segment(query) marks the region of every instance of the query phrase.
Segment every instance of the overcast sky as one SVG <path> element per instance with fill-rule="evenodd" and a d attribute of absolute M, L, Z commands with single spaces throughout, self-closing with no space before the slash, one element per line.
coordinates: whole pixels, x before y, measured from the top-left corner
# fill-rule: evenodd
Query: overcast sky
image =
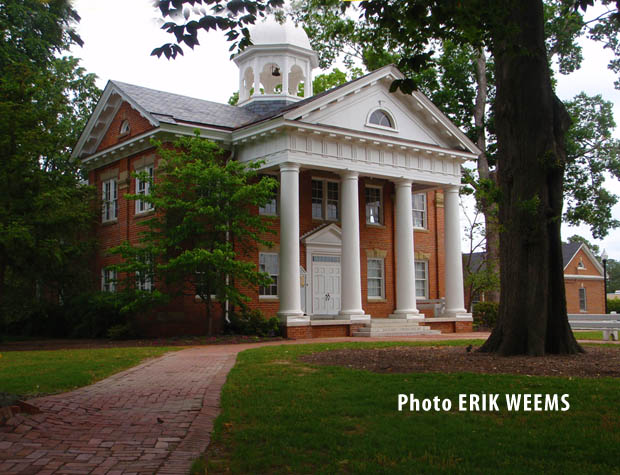
<path fill-rule="evenodd" d="M 238 89 L 238 70 L 230 58 L 229 45 L 221 32 L 211 32 L 200 36 L 201 45 L 193 51 L 186 49 L 184 56 L 171 61 L 150 56 L 151 51 L 156 47 L 172 41 L 172 37 L 159 29 L 161 18 L 151 5 L 152 0 L 74 0 L 73 4 L 82 18 L 78 30 L 85 43 L 84 48 L 74 48 L 73 55 L 82 58 L 82 66 L 99 77 L 98 86 L 103 88 L 108 80 L 112 79 L 161 90 L 218 102 L 226 102 L 232 93 Z M 606 100 L 613 101 L 616 121 L 620 123 L 620 92 L 613 88 L 615 77 L 606 67 L 610 54 L 593 42 L 583 41 L 585 63 L 579 71 L 568 76 L 558 76 L 557 94 L 562 100 L 570 99 L 582 90 L 591 95 L 602 94 Z M 606 249 L 610 258 L 620 260 L 620 230 L 613 231 L 602 241 L 594 240 L 586 227 L 574 228 L 563 226 L 563 239 L 573 234 L 579 234 Z M 617 181 L 608 179 L 605 187 L 620 195 L 620 185 Z M 614 207 L 613 215 L 620 220 L 620 203 Z M 620 138 L 620 129 L 616 129 L 616 136 Z M 315 69 L 315 75 L 321 72 Z"/>

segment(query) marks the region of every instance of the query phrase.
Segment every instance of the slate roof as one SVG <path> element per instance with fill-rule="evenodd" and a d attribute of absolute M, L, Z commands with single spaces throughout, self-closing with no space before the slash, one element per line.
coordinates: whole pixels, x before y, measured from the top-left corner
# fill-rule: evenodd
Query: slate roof
<path fill-rule="evenodd" d="M 564 269 L 575 255 L 581 246 L 583 244 L 576 242 L 572 242 L 570 243 L 563 243 L 562 246 L 563 259 L 563 263 Z"/>
<path fill-rule="evenodd" d="M 142 108 L 153 115 L 161 122 L 171 123 L 186 122 L 208 125 L 230 129 L 235 129 L 247 123 L 255 121 L 262 117 L 245 109 L 234 106 L 189 97 L 129 84 L 117 81 L 110 81 L 135 101 Z"/>
<path fill-rule="evenodd" d="M 581 246 L 581 243 L 575 242 L 569 243 L 562 243 L 563 267 L 565 268 L 575 255 Z M 485 268 L 484 261 L 480 267 L 481 260 L 483 262 L 485 258 L 483 252 L 472 253 L 471 260 L 471 269 L 481 269 Z M 467 258 L 467 254 L 463 254 L 463 260 L 465 264 Z"/>
<path fill-rule="evenodd" d="M 145 110 L 153 115 L 161 122 L 170 123 L 187 122 L 231 129 L 235 129 L 247 125 L 283 115 L 284 113 L 309 103 L 350 84 L 361 80 L 372 73 L 367 74 L 338 86 L 286 106 L 269 114 L 259 114 L 251 111 L 246 108 L 228 105 L 148 88 L 113 80 L 109 81 L 119 88 Z"/>

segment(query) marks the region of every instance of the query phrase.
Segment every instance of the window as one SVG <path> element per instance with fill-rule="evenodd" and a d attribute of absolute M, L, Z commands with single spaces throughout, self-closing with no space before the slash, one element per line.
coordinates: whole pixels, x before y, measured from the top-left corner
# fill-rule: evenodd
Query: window
<path fill-rule="evenodd" d="M 577 268 L 581 269 L 585 269 L 585 264 L 584 266 L 583 260 L 584 259 L 580 258 L 578 263 Z"/>
<path fill-rule="evenodd" d="M 259 207 L 259 214 L 269 216 L 277 216 L 278 212 L 278 205 L 277 192 L 274 193 L 272 200 L 263 206 Z"/>
<path fill-rule="evenodd" d="M 326 214 L 328 220 L 338 220 L 339 218 L 338 210 L 339 196 L 339 184 L 335 182 L 327 182 L 327 210 Z"/>
<path fill-rule="evenodd" d="M 368 186 L 365 189 L 366 215 L 366 222 L 369 224 L 382 224 L 382 190 L 380 187 Z"/>
<path fill-rule="evenodd" d="M 390 116 L 386 111 L 380 109 L 376 109 L 369 117 L 368 122 L 370 124 L 378 125 L 384 127 L 391 128 L 395 128 L 393 121 Z"/>
<path fill-rule="evenodd" d="M 110 179 L 102 182 L 102 200 L 103 204 L 102 215 L 102 221 L 105 222 L 117 219 L 118 215 L 118 202 L 117 179 Z"/>
<path fill-rule="evenodd" d="M 102 268 L 101 284 L 101 288 L 103 292 L 109 292 L 114 293 L 116 290 L 116 270 L 109 268 Z"/>
<path fill-rule="evenodd" d="M 273 216 L 277 216 L 277 200 L 275 196 L 271 201 L 264 206 L 259 207 L 259 214 L 262 215 Z"/>
<path fill-rule="evenodd" d="M 152 259 L 148 254 L 141 259 L 141 263 L 146 267 L 142 270 L 136 272 L 136 285 L 138 290 L 150 292 L 154 289 L 153 282 L 153 270 Z"/>
<path fill-rule="evenodd" d="M 384 259 L 370 258 L 367 261 L 368 296 L 369 299 L 376 298 L 376 299 L 385 297 L 384 289 Z"/>
<path fill-rule="evenodd" d="M 124 120 L 121 124 L 120 130 L 120 134 L 123 135 L 129 134 L 130 132 L 130 124 L 128 120 Z"/>
<path fill-rule="evenodd" d="M 587 304 L 586 289 L 584 288 L 579 288 L 579 303 L 580 311 L 583 312 L 587 311 Z"/>
<path fill-rule="evenodd" d="M 417 298 L 428 298 L 428 261 L 415 261 L 415 289 Z"/>
<path fill-rule="evenodd" d="M 325 219 L 335 221 L 339 220 L 339 183 L 334 181 L 312 180 L 312 219 Z"/>
<path fill-rule="evenodd" d="M 148 173 L 149 179 L 145 181 L 142 180 L 138 177 L 136 177 L 136 194 L 146 196 L 150 194 L 150 190 L 151 184 L 153 177 L 153 166 L 151 165 L 140 170 L 136 170 L 137 173 Z M 142 200 L 136 200 L 136 208 L 135 212 L 137 214 L 149 211 L 153 208 L 152 204 Z"/>
<path fill-rule="evenodd" d="M 259 296 L 278 296 L 278 285 L 279 263 L 279 255 L 275 253 L 259 253 L 259 271 L 267 273 L 272 278 L 272 283 L 268 285 L 259 287 Z"/>
<path fill-rule="evenodd" d="M 424 193 L 412 194 L 413 223 L 413 228 L 427 228 L 427 207 L 426 194 Z"/>

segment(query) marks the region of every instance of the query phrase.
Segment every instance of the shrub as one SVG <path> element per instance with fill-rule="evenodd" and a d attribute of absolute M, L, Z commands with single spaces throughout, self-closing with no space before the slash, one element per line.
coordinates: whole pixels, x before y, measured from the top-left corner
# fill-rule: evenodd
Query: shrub
<path fill-rule="evenodd" d="M 267 320 L 260 311 L 255 309 L 243 308 L 240 313 L 232 312 L 229 315 L 230 322 L 226 322 L 225 331 L 228 333 L 243 335 L 274 336 L 279 336 L 281 333 L 279 321 L 275 316 Z"/>
<path fill-rule="evenodd" d="M 137 336 L 137 333 L 134 326 L 131 322 L 127 322 L 129 323 L 115 325 L 111 327 L 107 330 L 107 335 L 109 339 L 116 340 L 124 340 L 134 338 Z"/>
<path fill-rule="evenodd" d="M 608 312 L 610 312 L 615 311 L 615 312 L 620 314 L 620 299 L 609 299 L 607 300 Z"/>
<path fill-rule="evenodd" d="M 474 323 L 480 326 L 484 326 L 490 328 L 494 328 L 497 318 L 499 305 L 495 302 L 480 302 L 475 304 L 473 308 L 473 315 Z"/>

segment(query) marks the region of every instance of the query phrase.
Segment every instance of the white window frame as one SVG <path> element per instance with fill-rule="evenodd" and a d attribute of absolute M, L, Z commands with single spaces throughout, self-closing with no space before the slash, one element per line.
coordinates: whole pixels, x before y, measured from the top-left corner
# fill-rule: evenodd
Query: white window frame
<path fill-rule="evenodd" d="M 388 110 L 384 107 L 380 106 L 381 107 L 376 107 L 370 110 L 367 116 L 365 125 L 368 127 L 376 128 L 388 131 L 394 132 L 398 131 L 397 123 L 393 114 Z M 371 116 L 378 110 L 386 114 L 392 123 L 393 127 L 384 126 L 379 124 L 371 123 L 370 120 Z"/>
<path fill-rule="evenodd" d="M 142 272 L 138 271 L 134 274 L 136 274 L 136 286 L 139 290 L 143 291 L 150 292 L 154 289 L 153 281 L 152 260 L 150 256 L 144 258 L 145 265 L 146 263 L 149 267 L 149 271 L 146 271 L 144 276 Z"/>
<path fill-rule="evenodd" d="M 587 295 L 586 288 L 582 287 L 578 289 L 579 303 L 580 312 L 587 312 Z"/>
<path fill-rule="evenodd" d="M 116 270 L 108 267 L 103 267 L 101 271 L 101 288 L 102 292 L 116 293 Z"/>
<path fill-rule="evenodd" d="M 147 180 L 143 182 L 139 177 L 135 177 L 135 195 L 142 195 L 146 196 L 150 195 L 150 184 Z M 136 202 L 135 210 L 135 214 L 141 214 L 146 213 L 154 209 L 153 208 L 152 204 L 139 199 Z M 135 171 L 138 173 L 148 172 L 151 178 L 154 176 L 154 165 L 149 165 Z"/>
<path fill-rule="evenodd" d="M 102 222 L 108 222 L 118 220 L 118 184 L 116 178 L 112 178 L 107 180 L 102 181 Z M 108 190 L 105 189 L 109 186 Z"/>
<path fill-rule="evenodd" d="M 380 226 L 384 224 L 384 206 L 383 191 L 383 187 L 379 185 L 365 185 L 364 193 L 364 197 L 365 211 L 366 217 L 365 215 L 366 224 L 374 226 Z M 366 190 L 370 189 L 379 189 L 379 197 L 378 222 L 371 222 L 370 217 L 368 199 L 366 191 Z"/>
<path fill-rule="evenodd" d="M 334 222 L 340 221 L 341 217 L 341 211 L 340 207 L 341 203 L 341 188 L 339 180 L 312 177 L 311 192 L 312 219 L 317 220 L 322 220 Z M 313 199 L 314 183 L 316 182 L 321 184 L 321 216 L 315 216 L 314 210 L 315 210 Z M 336 217 L 330 216 L 328 212 L 330 203 L 335 200 L 330 200 L 329 193 L 329 183 L 335 184 L 337 188 L 336 213 Z"/>
<path fill-rule="evenodd" d="M 120 135 L 126 135 L 130 133 L 131 129 L 131 125 L 129 121 L 127 120 L 123 120 L 120 127 L 119 132 Z"/>
<path fill-rule="evenodd" d="M 374 300 L 385 300 L 385 260 L 382 258 L 367 258 L 367 297 L 369 301 Z M 380 263 L 379 267 L 381 276 L 377 277 L 370 277 L 369 269 L 370 269 L 370 261 L 376 261 Z M 380 284 L 380 295 L 370 295 L 370 280 L 378 280 Z"/>
<path fill-rule="evenodd" d="M 280 263 L 279 254 L 274 252 L 259 252 L 259 272 L 268 272 L 265 270 L 261 269 L 263 257 L 270 256 L 275 256 L 276 261 L 277 265 L 277 274 L 269 273 L 270 276 L 275 282 L 267 286 L 259 286 L 259 298 L 277 298 L 279 295 L 279 265 Z M 275 293 L 271 293 L 274 291 L 275 286 Z M 264 292 L 267 290 L 268 293 Z M 263 265 L 266 267 L 266 264 Z"/>
<path fill-rule="evenodd" d="M 264 206 L 260 206 L 259 209 L 259 214 L 265 216 L 278 216 L 279 212 L 279 209 L 277 197 L 273 196 L 275 197 L 268 203 Z"/>
<path fill-rule="evenodd" d="M 428 299 L 429 293 L 429 275 L 428 271 L 429 267 L 428 264 L 428 260 L 414 260 L 414 275 L 415 287 L 414 291 L 417 299 Z M 417 264 L 424 264 L 424 271 L 425 275 L 424 279 L 419 279 L 417 275 Z M 417 291 L 418 287 L 418 282 L 423 280 L 424 284 L 424 296 L 419 296 Z"/>
<path fill-rule="evenodd" d="M 427 218 L 428 214 L 427 197 L 426 193 L 412 193 L 412 213 L 413 227 L 416 229 L 428 229 L 428 223 Z M 415 208 L 414 204 L 416 196 L 423 196 L 423 209 Z M 416 213 L 421 213 L 422 217 L 422 226 L 416 226 L 415 221 L 416 223 Z"/>

